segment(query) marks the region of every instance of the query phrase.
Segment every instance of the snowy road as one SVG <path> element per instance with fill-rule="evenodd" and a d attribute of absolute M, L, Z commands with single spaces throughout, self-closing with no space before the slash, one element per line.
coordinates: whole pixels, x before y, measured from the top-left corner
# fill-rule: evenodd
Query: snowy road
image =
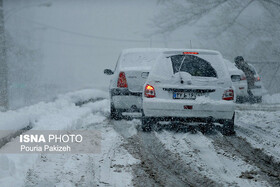
<path fill-rule="evenodd" d="M 254 148 L 244 139 L 238 136 L 224 137 L 218 132 L 208 135 L 204 135 L 199 132 L 195 134 L 185 133 L 181 133 L 169 131 L 146 133 L 139 131 L 134 135 L 130 137 L 127 136 L 127 130 L 132 125 L 125 122 L 114 122 L 115 129 L 127 139 L 126 149 L 135 157 L 141 160 L 141 164 L 135 169 L 135 173 L 144 173 L 149 176 L 149 180 L 146 181 L 147 176 L 135 176 L 135 185 L 145 186 L 149 186 L 151 179 L 160 186 L 216 186 L 279 186 L 280 178 L 279 172 L 280 170 L 280 165 L 259 149 Z M 134 121 L 136 124 L 141 122 Z"/>
<path fill-rule="evenodd" d="M 155 132 L 145 133 L 140 130 L 140 120 L 136 119 L 129 121 L 125 120 L 119 121 L 109 120 L 109 102 L 106 98 L 79 106 L 63 107 L 59 106 L 60 110 L 56 110 L 36 119 L 37 129 L 45 127 L 38 124 L 47 124 L 58 118 L 62 119 L 70 114 L 78 114 L 70 119 L 61 120 L 59 128 L 64 128 L 97 130 L 101 132 L 101 142 L 102 150 L 100 154 L 14 154 L 0 154 L 0 184 L 8 186 L 280 186 L 280 145 L 279 140 L 280 126 L 280 111 L 260 111 L 248 110 L 237 111 L 236 120 L 236 136 L 226 137 L 215 131 L 205 135 L 199 132 L 193 134 L 189 132 L 185 133 L 170 129 L 165 129 Z M 2 149 L 12 146 L 16 139 L 13 140 L 1 148 Z"/>

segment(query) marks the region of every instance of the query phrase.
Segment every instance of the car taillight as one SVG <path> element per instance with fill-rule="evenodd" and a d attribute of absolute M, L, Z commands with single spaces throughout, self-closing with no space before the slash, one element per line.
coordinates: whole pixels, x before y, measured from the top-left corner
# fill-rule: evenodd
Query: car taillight
<path fill-rule="evenodd" d="M 120 72 L 119 75 L 118 82 L 117 83 L 117 87 L 122 88 L 127 88 L 128 87 L 126 77 L 124 72 Z"/>
<path fill-rule="evenodd" d="M 227 89 L 229 90 L 225 90 L 225 91 L 222 98 L 224 100 L 234 100 L 234 90 L 232 89 Z"/>
<path fill-rule="evenodd" d="M 256 83 L 257 82 L 261 80 L 259 76 L 255 78 Z"/>
<path fill-rule="evenodd" d="M 150 98 L 154 98 L 155 96 L 155 90 L 153 86 L 147 84 L 145 88 L 145 89 L 144 93 L 145 97 Z"/>
<path fill-rule="evenodd" d="M 246 80 L 246 76 L 244 75 L 242 75 L 240 80 Z"/>

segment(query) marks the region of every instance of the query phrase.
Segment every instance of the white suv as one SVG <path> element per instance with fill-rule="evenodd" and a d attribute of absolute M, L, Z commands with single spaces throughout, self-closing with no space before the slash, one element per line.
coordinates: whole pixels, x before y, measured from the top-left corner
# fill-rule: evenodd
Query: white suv
<path fill-rule="evenodd" d="M 110 95 L 111 109 L 111 119 L 119 120 L 125 117 L 124 114 L 125 113 L 132 115 L 136 112 L 139 112 L 140 115 L 142 115 L 142 92 L 143 86 L 156 59 L 161 53 L 164 49 L 148 48 L 142 48 L 138 49 L 129 49 L 123 50 L 119 57 L 114 71 L 107 69 L 104 70 L 104 73 L 108 75 L 112 75 L 109 88 Z"/>
<path fill-rule="evenodd" d="M 227 67 L 221 54 L 216 51 L 187 49 L 185 50 L 173 50 L 164 52 L 158 59 L 144 86 L 143 101 L 143 107 L 142 130 L 147 131 L 152 130 L 155 124 L 160 125 L 161 121 L 180 122 L 184 123 L 191 122 L 205 122 L 206 125 L 215 122 L 223 123 L 223 130 L 224 134 L 234 134 L 234 120 L 235 100 L 234 91 Z"/>
<path fill-rule="evenodd" d="M 260 77 L 256 70 L 252 64 L 248 64 L 254 75 L 255 80 L 254 81 L 254 86 L 249 90 L 252 94 L 252 96 L 251 97 L 248 93 L 248 85 L 246 77 L 244 72 L 236 67 L 235 64 L 226 59 L 224 59 L 226 65 L 227 65 L 231 78 L 233 85 L 235 88 L 236 97 L 236 101 L 241 103 L 248 102 L 248 101 L 252 103 L 261 103 L 262 101 L 262 95 L 266 94 L 265 93 L 264 90 L 262 86 L 262 82 Z"/>

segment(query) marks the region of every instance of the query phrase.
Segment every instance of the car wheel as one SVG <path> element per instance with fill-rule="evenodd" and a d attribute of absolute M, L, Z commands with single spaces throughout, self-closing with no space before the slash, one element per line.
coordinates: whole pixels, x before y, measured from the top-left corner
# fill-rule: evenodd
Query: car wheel
<path fill-rule="evenodd" d="M 122 112 L 114 107 L 114 106 L 111 102 L 110 115 L 110 119 L 119 120 L 123 119 L 124 117 L 122 114 Z"/>
<path fill-rule="evenodd" d="M 234 135 L 235 134 L 234 127 L 234 115 L 233 118 L 230 120 L 226 120 L 223 125 L 222 134 L 226 136 Z"/>
<path fill-rule="evenodd" d="M 153 130 L 153 123 L 154 123 L 152 119 L 153 118 L 143 116 L 142 119 L 142 130 L 145 132 L 149 132 Z"/>

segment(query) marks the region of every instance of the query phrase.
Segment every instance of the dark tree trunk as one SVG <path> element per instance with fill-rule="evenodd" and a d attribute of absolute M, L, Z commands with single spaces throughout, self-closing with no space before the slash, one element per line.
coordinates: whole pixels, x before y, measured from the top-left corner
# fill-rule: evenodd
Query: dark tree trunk
<path fill-rule="evenodd" d="M 4 25 L 4 15 L 3 4 L 3 0 L 0 0 L 0 110 L 1 108 L 5 110 L 8 109 L 8 70 L 6 58 L 5 32 Z"/>

